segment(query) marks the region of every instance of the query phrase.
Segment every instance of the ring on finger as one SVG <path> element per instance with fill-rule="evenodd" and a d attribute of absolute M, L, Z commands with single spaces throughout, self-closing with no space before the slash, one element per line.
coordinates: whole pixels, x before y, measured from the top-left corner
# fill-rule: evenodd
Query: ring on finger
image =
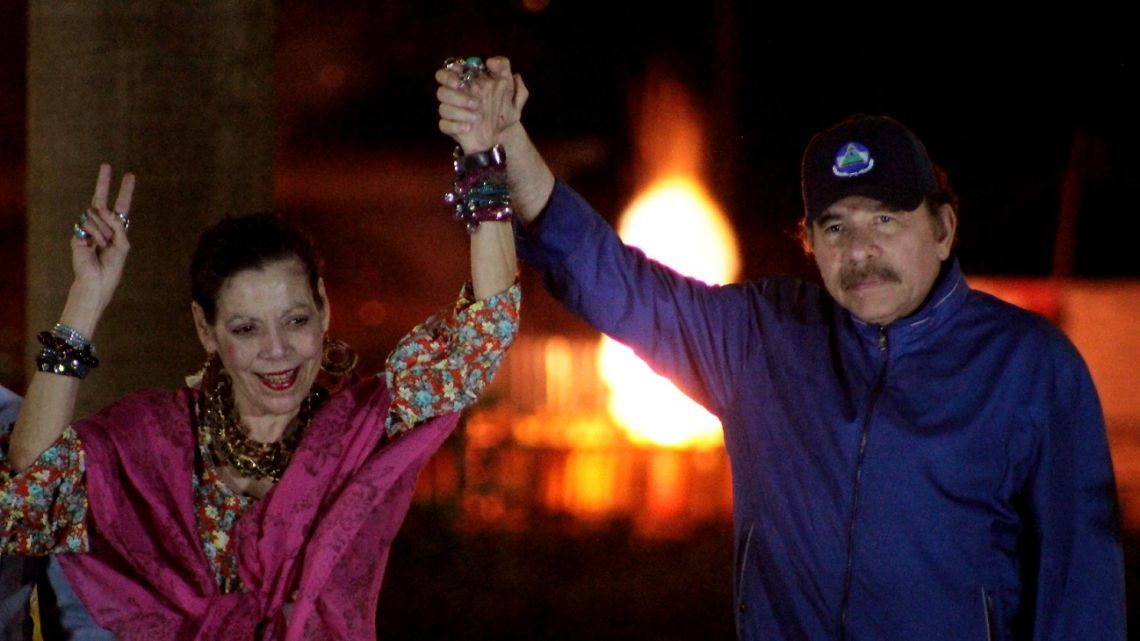
<path fill-rule="evenodd" d="M 458 74 L 460 87 L 464 87 L 469 84 L 472 80 L 487 73 L 487 69 L 486 65 L 482 59 L 476 56 L 471 56 L 466 58 L 451 57 L 445 60 L 444 65 L 447 69 Z"/>
<path fill-rule="evenodd" d="M 83 226 L 90 218 L 90 209 L 81 212 L 77 223 L 73 225 L 73 233 L 76 238 L 80 240 L 86 240 L 91 237 L 91 234 L 84 229 Z"/>
<path fill-rule="evenodd" d="M 115 211 L 114 213 L 115 215 L 123 225 L 124 231 L 129 231 L 130 223 L 129 215 L 125 212 Z"/>

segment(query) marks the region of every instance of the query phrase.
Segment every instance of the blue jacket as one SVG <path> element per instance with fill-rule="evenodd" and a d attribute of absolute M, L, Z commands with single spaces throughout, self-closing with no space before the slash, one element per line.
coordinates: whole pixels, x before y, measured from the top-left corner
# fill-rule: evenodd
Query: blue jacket
<path fill-rule="evenodd" d="M 914 314 L 883 328 L 860 322 L 817 287 L 783 277 L 715 288 L 680 276 L 621 244 L 613 230 L 576 194 L 559 182 L 538 223 L 519 237 L 521 259 L 542 271 L 548 290 L 593 326 L 626 344 L 722 420 L 733 476 L 736 566 L 735 593 L 738 637 L 751 640 L 1124 640 L 1124 579 L 1115 489 L 1101 408 L 1088 371 L 1072 344 L 1043 319 L 968 288 L 955 261 L 948 261 L 927 302 Z"/>

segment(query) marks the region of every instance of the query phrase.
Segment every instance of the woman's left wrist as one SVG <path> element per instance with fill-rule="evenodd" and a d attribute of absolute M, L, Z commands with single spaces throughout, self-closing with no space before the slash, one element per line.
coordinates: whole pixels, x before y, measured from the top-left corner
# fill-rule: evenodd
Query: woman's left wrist
<path fill-rule="evenodd" d="M 495 145 L 494 141 L 480 140 L 478 141 L 473 141 L 468 143 L 460 142 L 459 147 L 463 155 L 472 155 L 482 153 L 492 149 Z"/>
<path fill-rule="evenodd" d="M 453 208 L 455 218 L 464 223 L 469 232 L 475 232 L 481 222 L 510 221 L 513 217 L 513 211 L 510 205 L 510 190 L 507 178 L 507 160 L 505 151 L 501 145 L 496 145 L 485 151 L 474 153 L 463 153 L 463 147 L 456 147 L 452 163 L 455 176 L 452 185 L 452 190 L 444 195 L 444 201 Z"/>

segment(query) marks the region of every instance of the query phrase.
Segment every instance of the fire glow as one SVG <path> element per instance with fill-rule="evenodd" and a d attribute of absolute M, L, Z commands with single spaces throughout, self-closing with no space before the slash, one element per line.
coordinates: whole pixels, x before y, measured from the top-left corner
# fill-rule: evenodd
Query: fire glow
<path fill-rule="evenodd" d="M 627 244 L 638 247 L 650 257 L 684 274 L 710 284 L 723 284 L 736 278 L 739 268 L 737 241 L 726 219 L 700 183 L 700 129 L 687 92 L 679 84 L 660 80 L 647 93 L 644 113 L 639 123 L 639 155 L 650 184 L 624 213 L 619 224 L 619 234 Z M 680 392 L 669 380 L 657 375 L 628 348 L 606 337 L 601 340 L 598 367 L 611 392 L 607 411 L 634 443 L 679 448 L 713 448 L 722 445 L 721 424 L 712 414 Z"/>

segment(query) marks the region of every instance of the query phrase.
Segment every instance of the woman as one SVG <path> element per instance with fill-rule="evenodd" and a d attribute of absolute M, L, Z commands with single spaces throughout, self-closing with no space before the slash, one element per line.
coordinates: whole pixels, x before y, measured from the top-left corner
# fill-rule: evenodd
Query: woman
<path fill-rule="evenodd" d="M 43 345 L 23 408 L 0 463 L 0 517 L 5 523 L 0 552 L 58 555 L 65 574 L 96 622 L 122 639 L 373 638 L 375 604 L 390 542 L 407 508 L 418 470 L 452 429 L 461 410 L 488 381 L 517 328 L 518 294 L 504 159 L 488 150 L 491 129 L 462 136 L 453 201 L 471 233 L 472 296 L 417 328 L 392 352 L 383 376 L 350 383 L 351 356 L 325 340 L 330 314 L 316 256 L 302 234 L 272 215 L 225 220 L 205 233 L 194 256 L 192 313 L 199 338 L 208 356 L 205 371 L 177 392 L 153 390 L 136 393 L 71 426 L 79 381 L 99 363 L 90 344 L 98 323 L 119 282 L 129 248 L 128 227 L 134 176 L 123 177 L 114 206 L 110 207 L 111 168 L 101 166 L 91 207 L 76 225 L 71 247 L 75 278 L 58 325 L 39 336 Z M 474 59 L 462 62 L 472 96 L 480 97 L 482 65 Z M 326 376 L 332 392 L 320 391 Z"/>

